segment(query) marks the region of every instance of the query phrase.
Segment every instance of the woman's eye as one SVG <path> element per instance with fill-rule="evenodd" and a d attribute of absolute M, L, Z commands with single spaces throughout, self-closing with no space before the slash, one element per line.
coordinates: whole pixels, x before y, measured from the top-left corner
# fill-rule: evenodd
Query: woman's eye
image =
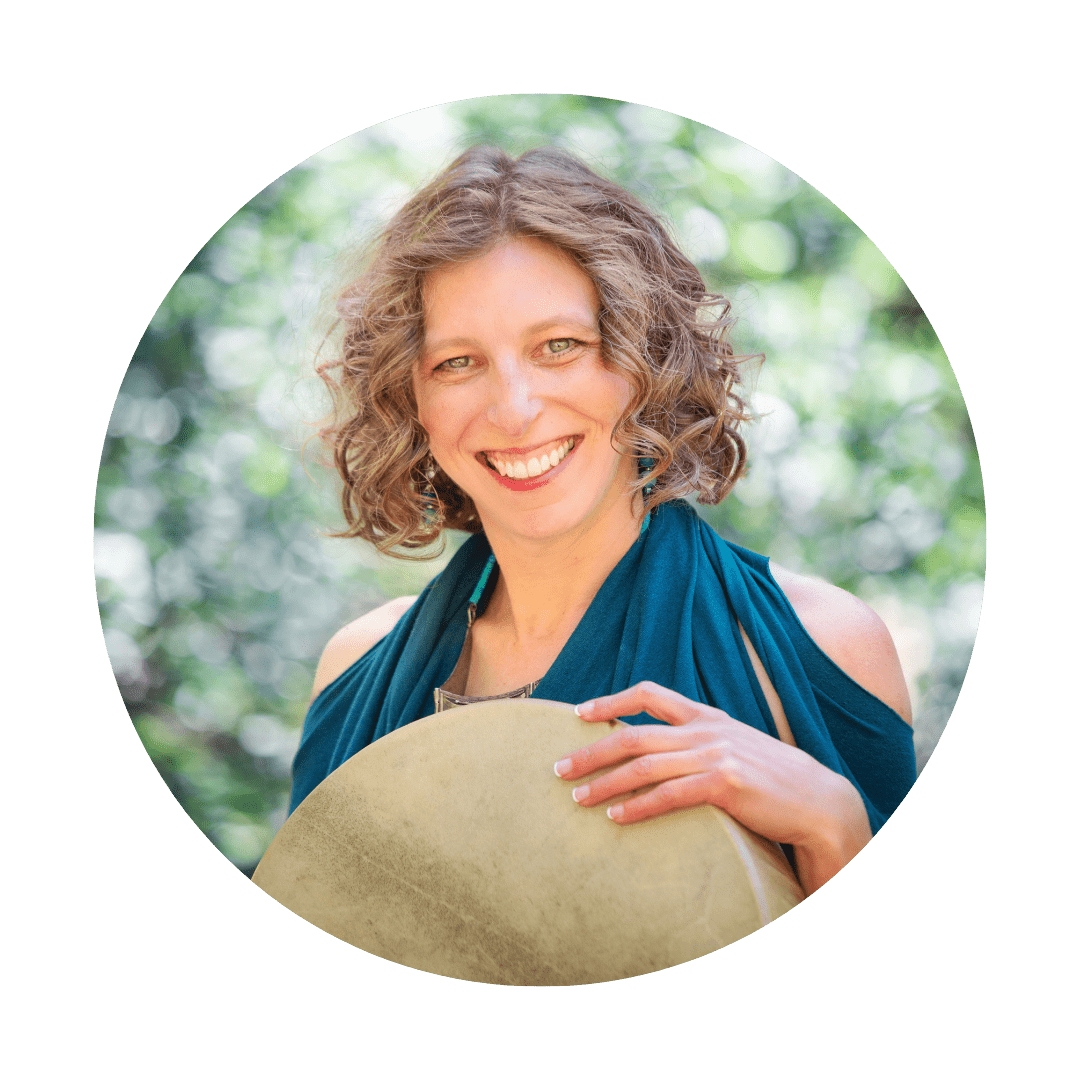
<path fill-rule="evenodd" d="M 471 358 L 467 356 L 462 356 L 449 359 L 436 366 L 435 370 L 450 370 L 454 371 L 466 369 L 471 362 Z"/>
<path fill-rule="evenodd" d="M 567 352 L 572 350 L 576 345 L 581 344 L 576 339 L 566 338 L 549 340 L 547 343 L 549 349 L 552 354 L 558 354 Z"/>

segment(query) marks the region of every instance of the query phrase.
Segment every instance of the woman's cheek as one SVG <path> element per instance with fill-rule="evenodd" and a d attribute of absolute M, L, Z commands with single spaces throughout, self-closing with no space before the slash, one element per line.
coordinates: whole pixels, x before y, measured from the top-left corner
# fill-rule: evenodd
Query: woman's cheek
<path fill-rule="evenodd" d="M 615 420 L 623 414 L 632 397 L 632 387 L 626 378 L 617 372 L 606 369 L 601 366 L 600 370 L 606 389 L 606 395 L 613 405 L 613 412 Z"/>
<path fill-rule="evenodd" d="M 417 415 L 419 422 L 431 439 L 440 441 L 446 437 L 456 412 L 452 397 L 444 392 L 446 388 L 428 387 L 418 400 Z"/>

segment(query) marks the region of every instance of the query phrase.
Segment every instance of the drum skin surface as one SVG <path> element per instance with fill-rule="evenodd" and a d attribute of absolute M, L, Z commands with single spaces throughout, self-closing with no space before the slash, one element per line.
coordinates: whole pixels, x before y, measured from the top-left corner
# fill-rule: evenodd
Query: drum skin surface
<path fill-rule="evenodd" d="M 571 798 L 572 785 L 554 775 L 554 761 L 609 734 L 615 723 L 586 724 L 564 703 L 520 699 L 478 703 L 449 710 L 397 729 L 346 761 L 308 796 L 280 830 L 252 877 L 256 884 L 289 909 L 323 930 L 372 954 L 422 970 L 461 979 L 511 985 L 569 985 L 620 979 L 661 969 L 704 955 L 751 933 L 800 902 L 803 892 L 778 847 L 746 829 L 714 806 L 678 810 L 624 827 L 609 820 L 602 807 L 579 807 Z"/>

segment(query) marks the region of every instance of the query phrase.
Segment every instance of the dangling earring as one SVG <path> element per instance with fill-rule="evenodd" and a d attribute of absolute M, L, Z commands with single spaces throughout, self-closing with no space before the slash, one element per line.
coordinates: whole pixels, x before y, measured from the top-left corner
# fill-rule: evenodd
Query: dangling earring
<path fill-rule="evenodd" d="M 655 460 L 650 457 L 642 457 L 638 459 L 638 471 L 639 477 L 647 474 L 655 465 Z M 655 478 L 648 481 L 642 490 L 643 496 L 647 498 L 655 486 L 656 482 Z"/>
<path fill-rule="evenodd" d="M 421 489 L 421 495 L 425 505 L 424 512 L 425 523 L 430 526 L 436 526 L 440 523 L 442 516 L 442 506 L 433 484 L 433 479 L 436 472 L 436 464 L 429 453 L 422 471 L 425 481 Z"/>

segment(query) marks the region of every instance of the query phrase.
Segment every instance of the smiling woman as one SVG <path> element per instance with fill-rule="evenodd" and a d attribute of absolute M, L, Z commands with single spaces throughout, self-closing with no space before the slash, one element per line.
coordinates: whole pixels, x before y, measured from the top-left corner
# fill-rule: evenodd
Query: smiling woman
<path fill-rule="evenodd" d="M 813 891 L 850 860 L 899 803 L 915 778 L 908 692 L 885 625 L 862 602 L 827 583 L 795 575 L 719 538 L 681 498 L 718 503 L 741 475 L 746 451 L 737 427 L 745 418 L 726 300 L 707 291 L 700 275 L 642 203 L 563 153 L 544 149 L 516 158 L 480 147 L 466 153 L 401 209 L 376 243 L 366 273 L 343 291 L 339 307 L 345 326 L 341 353 L 321 370 L 338 400 L 338 421 L 326 431 L 342 477 L 347 531 L 392 552 L 429 545 L 448 526 L 476 533 L 422 595 L 371 612 L 334 636 L 321 660 L 294 772 L 293 808 L 342 763 L 380 737 L 443 707 L 495 697 L 533 696 L 571 703 L 589 722 L 624 718 L 631 726 L 553 764 L 558 775 L 577 784 L 565 794 L 585 808 L 609 802 L 608 817 L 625 825 L 681 807 L 711 804 L 786 850 L 804 891 Z"/>

